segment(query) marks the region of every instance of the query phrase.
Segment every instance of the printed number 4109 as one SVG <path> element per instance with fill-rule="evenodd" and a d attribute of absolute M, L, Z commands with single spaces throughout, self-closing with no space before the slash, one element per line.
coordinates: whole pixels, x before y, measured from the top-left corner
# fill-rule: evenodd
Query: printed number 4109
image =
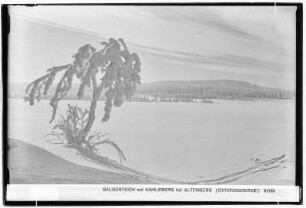
<path fill-rule="evenodd" d="M 264 192 L 267 193 L 275 193 L 276 192 L 275 189 L 264 189 Z"/>

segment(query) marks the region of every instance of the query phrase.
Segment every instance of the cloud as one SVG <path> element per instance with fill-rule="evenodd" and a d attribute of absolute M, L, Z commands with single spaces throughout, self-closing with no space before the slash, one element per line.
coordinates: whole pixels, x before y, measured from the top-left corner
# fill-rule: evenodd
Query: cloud
<path fill-rule="evenodd" d="M 146 55 L 156 57 L 163 60 L 174 61 L 187 64 L 193 64 L 210 65 L 236 67 L 242 68 L 246 72 L 250 70 L 254 70 L 263 72 L 267 71 L 274 72 L 278 71 L 279 72 L 285 70 L 285 66 L 278 62 L 267 60 L 263 60 L 256 58 L 241 55 L 225 54 L 220 53 L 203 55 L 194 53 L 190 53 L 177 51 L 145 46 L 143 45 L 131 44 L 131 46 L 137 47 L 139 51 L 146 53 Z"/>
<path fill-rule="evenodd" d="M 170 7 L 159 7 L 158 9 L 152 8 L 144 8 L 148 15 L 152 15 L 162 19 L 166 21 L 170 21 L 185 24 L 193 24 L 202 27 L 209 27 L 220 31 L 221 32 L 232 35 L 236 37 L 242 38 L 246 40 L 259 41 L 264 39 L 258 35 L 254 33 L 249 32 L 243 28 L 235 25 L 226 20 L 216 13 L 211 12 L 210 10 L 198 8 L 184 7 L 186 8 Z"/>

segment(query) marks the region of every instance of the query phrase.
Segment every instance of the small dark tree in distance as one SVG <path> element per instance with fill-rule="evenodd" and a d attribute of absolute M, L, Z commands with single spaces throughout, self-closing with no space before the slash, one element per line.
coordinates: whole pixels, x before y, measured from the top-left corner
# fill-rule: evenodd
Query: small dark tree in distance
<path fill-rule="evenodd" d="M 52 108 L 52 115 L 50 123 L 54 120 L 57 110 L 58 102 L 64 98 L 72 87 L 73 78 L 79 79 L 80 83 L 77 94 L 79 100 L 84 94 L 85 87 L 92 87 L 92 94 L 91 103 L 89 109 L 83 110 L 76 106 L 69 106 L 66 117 L 62 115 L 60 119 L 54 127 L 54 129 L 59 129 L 62 133 L 55 134 L 61 139 L 75 148 L 79 150 L 86 150 L 98 154 L 96 146 L 102 144 L 109 144 L 116 148 L 121 158 L 125 159 L 123 153 L 115 143 L 107 139 L 101 141 L 102 136 L 98 133 L 94 134 L 89 134 L 96 117 L 95 114 L 98 100 L 103 94 L 105 97 L 104 115 L 101 121 L 105 122 L 109 120 L 111 111 L 113 106 L 119 107 L 123 104 L 124 98 L 129 98 L 134 95 L 137 85 L 140 84 L 140 61 L 137 53 L 130 53 L 125 43 L 122 39 L 110 39 L 109 42 L 104 42 L 100 43 L 104 46 L 100 51 L 96 49 L 89 44 L 82 46 L 73 57 L 74 61 L 70 64 L 53 67 L 47 70 L 47 74 L 30 83 L 25 92 L 25 101 L 29 101 L 30 105 L 34 105 L 35 101 L 39 102 L 42 95 L 47 95 L 56 75 L 60 72 L 64 72 L 60 80 L 57 84 L 55 92 L 49 101 Z"/>

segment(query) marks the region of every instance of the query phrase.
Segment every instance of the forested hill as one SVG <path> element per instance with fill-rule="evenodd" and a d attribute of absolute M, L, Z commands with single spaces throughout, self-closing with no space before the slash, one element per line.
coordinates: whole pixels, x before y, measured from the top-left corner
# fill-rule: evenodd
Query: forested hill
<path fill-rule="evenodd" d="M 271 88 L 263 87 L 256 85 L 251 84 L 247 82 L 242 81 L 224 80 L 210 80 L 206 81 L 165 81 L 142 84 L 137 91 L 140 94 L 149 94 L 157 96 L 186 97 L 190 98 L 209 99 L 241 99 L 262 98 L 285 99 L 291 99 L 295 97 L 295 93 L 294 91 Z"/>
<path fill-rule="evenodd" d="M 223 80 L 209 80 L 205 81 L 199 80 L 201 81 L 164 81 L 148 83 L 142 83 L 137 89 L 135 97 L 142 97 L 146 96 L 166 99 L 166 98 L 189 99 L 258 99 L 262 98 L 279 99 L 291 99 L 295 97 L 295 93 L 294 91 L 279 89 L 269 88 L 251 84 L 243 81 Z M 9 97 L 14 98 L 23 98 L 27 83 L 13 83 L 9 85 Z M 76 99 L 77 89 L 78 91 L 78 85 L 74 84 L 71 91 L 67 95 L 65 99 Z M 86 88 L 83 99 L 91 99 L 91 88 Z M 50 92 L 54 91 L 55 85 L 50 88 Z M 51 96 L 46 96 L 42 99 L 47 99 Z"/>

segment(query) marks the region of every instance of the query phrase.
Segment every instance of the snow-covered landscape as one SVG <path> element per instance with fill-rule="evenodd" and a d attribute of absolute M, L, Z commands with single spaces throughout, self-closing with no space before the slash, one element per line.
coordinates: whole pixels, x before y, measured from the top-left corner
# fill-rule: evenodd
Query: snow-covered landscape
<path fill-rule="evenodd" d="M 228 101 L 216 100 L 214 104 L 190 103 L 148 103 L 126 102 L 121 108 L 115 108 L 112 115 L 111 122 L 102 123 L 98 121 L 93 125 L 93 131 L 99 131 L 106 134 L 119 145 L 128 159 L 122 165 L 153 175 L 168 179 L 184 182 L 195 182 L 216 179 L 242 171 L 248 170 L 252 174 L 245 174 L 230 183 L 235 184 L 260 184 L 293 185 L 295 176 L 295 150 L 294 117 L 295 105 L 294 100 L 246 101 Z M 89 161 L 79 155 L 75 151 L 58 144 L 47 142 L 51 137 L 44 137 L 52 131 L 52 126 L 48 122 L 51 116 L 50 107 L 47 101 L 42 101 L 34 107 L 29 105 L 20 99 L 11 99 L 9 103 L 10 108 L 9 121 L 9 138 L 20 140 L 37 146 L 75 164 L 113 172 L 121 172 Z M 85 108 L 89 101 L 61 101 L 59 108 L 59 114 L 65 112 L 68 103 L 73 103 Z M 117 154 L 111 147 L 101 146 L 102 155 L 118 161 Z M 258 163 L 282 156 L 281 160 L 274 164 L 253 169 Z M 102 117 L 103 102 L 99 102 L 97 117 Z M 23 157 L 24 163 L 27 163 L 28 158 Z M 21 180 L 13 177 L 12 182 Z M 103 174 L 101 174 L 101 184 L 103 181 Z M 22 148 L 18 154 L 22 155 Z M 61 182 L 54 179 L 54 183 Z M 92 180 L 88 177 L 88 183 Z M 273 169 L 266 169 L 273 166 Z M 14 169 L 10 171 L 14 173 Z"/>

